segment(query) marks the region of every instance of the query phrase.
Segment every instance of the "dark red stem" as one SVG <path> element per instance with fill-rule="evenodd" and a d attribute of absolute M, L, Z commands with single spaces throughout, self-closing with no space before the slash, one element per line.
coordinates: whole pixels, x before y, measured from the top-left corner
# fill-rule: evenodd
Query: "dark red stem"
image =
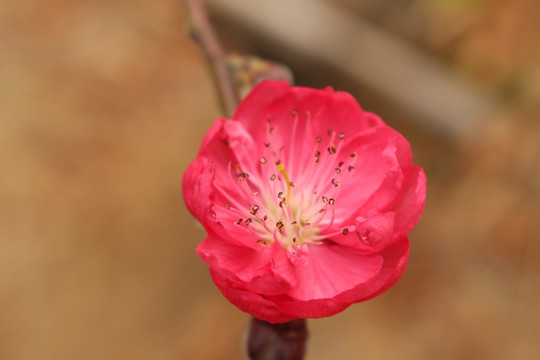
<path fill-rule="evenodd" d="M 304 358 L 306 341 L 308 337 L 308 333 L 305 319 L 299 319 L 284 323 L 277 324 L 273 324 L 254 318 L 252 318 L 248 335 L 248 350 L 249 358 L 253 360 L 300 360 Z"/>

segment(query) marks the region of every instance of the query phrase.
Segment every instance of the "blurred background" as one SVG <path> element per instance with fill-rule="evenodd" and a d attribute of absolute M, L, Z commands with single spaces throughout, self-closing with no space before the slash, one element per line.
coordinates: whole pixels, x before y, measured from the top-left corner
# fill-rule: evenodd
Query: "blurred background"
<path fill-rule="evenodd" d="M 206 266 L 193 250 L 205 234 L 182 205 L 181 174 L 196 154 L 203 134 L 222 112 L 202 51 L 189 39 L 185 13 L 179 1 L 101 0 L 75 2 L 66 0 L 0 1 L 0 360 L 55 359 L 241 359 L 248 316 L 229 304 L 213 285 Z M 533 0 L 296 0 L 210 0 L 209 5 L 216 27 L 229 50 L 257 55 L 289 64 L 300 86 L 330 86 L 353 93 L 365 109 L 378 113 L 410 140 L 416 163 L 425 168 L 428 179 L 428 196 L 424 217 L 411 235 L 411 259 L 403 277 L 393 289 L 374 300 L 354 306 L 332 318 L 309 321 L 310 337 L 307 359 L 540 359 L 540 112 L 540 2 Z"/>

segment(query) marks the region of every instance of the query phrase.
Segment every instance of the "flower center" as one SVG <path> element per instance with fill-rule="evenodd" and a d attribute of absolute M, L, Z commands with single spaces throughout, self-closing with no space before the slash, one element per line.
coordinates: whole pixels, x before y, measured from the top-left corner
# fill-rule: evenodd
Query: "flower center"
<path fill-rule="evenodd" d="M 277 241 L 281 246 L 299 254 L 304 244 L 319 244 L 329 237 L 339 234 L 348 234 L 354 227 L 344 227 L 342 223 L 344 219 L 336 219 L 335 206 L 337 197 L 343 184 L 353 172 L 356 153 L 343 154 L 342 147 L 343 133 L 337 135 L 335 131 L 329 130 L 328 137 L 317 136 L 313 140 L 314 151 L 307 154 L 299 154 L 300 144 L 293 140 L 308 141 L 296 136 L 298 129 L 298 114 L 293 111 L 294 121 L 290 139 L 277 136 L 278 128 L 271 125 L 271 120 L 267 122 L 268 137 L 264 143 L 263 152 L 256 162 L 244 147 L 237 147 L 230 155 L 229 172 L 232 186 L 237 189 L 233 192 L 225 191 L 227 213 L 234 225 L 242 227 L 256 235 L 259 244 L 268 245 Z M 289 148 L 285 149 L 285 143 Z M 293 179 L 298 181 L 296 185 Z"/>

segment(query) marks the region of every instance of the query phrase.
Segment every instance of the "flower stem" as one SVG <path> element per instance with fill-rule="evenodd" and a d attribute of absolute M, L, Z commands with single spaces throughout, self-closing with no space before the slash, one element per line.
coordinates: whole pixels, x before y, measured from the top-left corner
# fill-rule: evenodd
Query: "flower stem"
<path fill-rule="evenodd" d="M 285 323 L 273 324 L 252 317 L 248 335 L 248 352 L 250 360 L 300 360 L 304 358 L 305 348 L 306 341 L 308 337 L 308 333 L 305 319 L 297 319 Z"/>
<path fill-rule="evenodd" d="M 203 0 L 183 0 L 189 17 L 191 35 L 202 47 L 213 71 L 217 86 L 226 115 L 230 117 L 234 112 L 239 102 L 238 95 L 235 84 L 227 65 L 227 55 L 217 34 L 209 19 L 205 4 Z"/>

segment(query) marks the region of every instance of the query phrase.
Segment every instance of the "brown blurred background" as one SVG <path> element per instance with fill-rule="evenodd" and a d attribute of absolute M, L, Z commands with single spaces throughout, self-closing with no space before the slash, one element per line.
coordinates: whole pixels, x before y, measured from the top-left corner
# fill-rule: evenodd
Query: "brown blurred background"
<path fill-rule="evenodd" d="M 0 360 L 66 359 L 240 359 L 243 355 L 243 336 L 249 317 L 229 304 L 212 284 L 206 267 L 193 250 L 204 234 L 184 207 L 180 188 L 182 172 L 196 153 L 203 134 L 221 112 L 210 74 L 200 50 L 188 38 L 184 11 L 178 1 L 23 1 L 0 2 Z M 311 333 L 307 359 L 540 359 L 540 124 L 540 2 L 533 0 L 494 1 L 360 0 L 308 0 L 286 1 L 210 0 L 216 26 L 229 49 L 288 63 L 296 75 L 298 84 L 319 87 L 330 85 L 353 93 L 365 109 L 376 112 L 410 139 L 416 163 L 424 167 L 428 178 L 428 199 L 423 219 L 411 235 L 412 251 L 408 268 L 399 284 L 377 299 L 357 305 L 332 318 L 309 321 Z"/>

